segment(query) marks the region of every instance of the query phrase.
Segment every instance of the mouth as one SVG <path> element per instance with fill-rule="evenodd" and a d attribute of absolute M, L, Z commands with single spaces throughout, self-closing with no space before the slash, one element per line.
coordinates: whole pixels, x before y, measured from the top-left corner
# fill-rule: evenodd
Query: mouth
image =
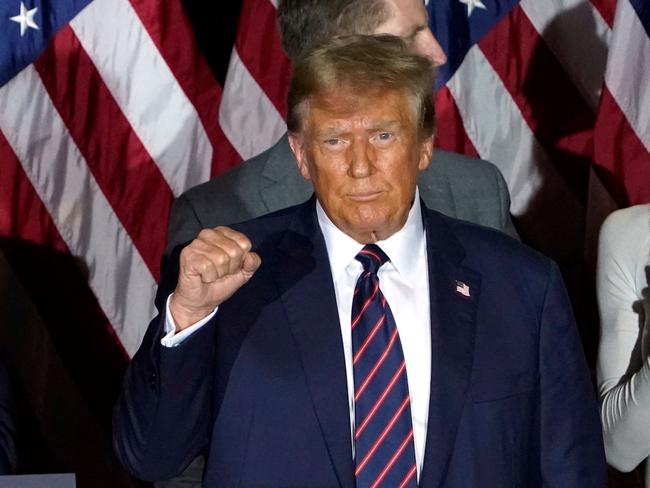
<path fill-rule="evenodd" d="M 358 192 L 350 193 L 346 196 L 351 200 L 359 202 L 365 202 L 374 200 L 380 197 L 383 192 L 381 191 L 364 191 L 362 192 Z"/>

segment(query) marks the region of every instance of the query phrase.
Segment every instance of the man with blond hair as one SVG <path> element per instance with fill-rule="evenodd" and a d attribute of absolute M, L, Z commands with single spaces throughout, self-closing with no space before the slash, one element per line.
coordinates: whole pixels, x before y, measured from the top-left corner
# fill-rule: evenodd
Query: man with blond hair
<path fill-rule="evenodd" d="M 176 246 L 192 239 L 203 229 L 243 221 L 302 202 L 312 194 L 311 185 L 300 176 L 286 133 L 269 149 L 239 165 L 222 175 L 188 190 L 175 200 L 169 219 L 167 254 Z M 277 14 L 283 50 L 291 60 L 295 60 L 321 43 L 337 35 L 366 34 L 393 34 L 403 39 L 409 51 L 424 56 L 436 67 L 446 63 L 446 54 L 428 27 L 428 15 L 422 0 L 279 0 Z M 433 152 L 431 164 L 418 177 L 420 195 L 428 206 L 447 215 L 501 230 L 510 235 L 517 236 L 510 214 L 510 197 L 505 180 L 496 166 L 486 161 L 438 149 Z M 157 485 L 158 488 L 173 488 L 191 484 L 198 485 L 203 462 L 198 460 L 178 482 Z"/>
<path fill-rule="evenodd" d="M 430 61 L 409 53 L 406 43 L 393 36 L 352 36 L 330 40 L 296 62 L 289 93 L 289 140 L 300 174 L 313 185 L 314 195 L 304 203 L 233 226 L 204 229 L 187 247 L 178 246 L 165 268 L 156 301 L 160 314 L 153 320 L 127 372 L 115 415 L 115 445 L 122 463 L 137 477 L 153 480 L 175 475 L 200 453 L 206 454 L 205 487 L 398 487 L 501 488 L 507 486 L 579 488 L 605 486 L 605 465 L 597 406 L 571 312 L 557 267 L 548 259 L 501 232 L 450 218 L 428 209 L 418 196 L 417 177 L 431 162 L 434 117 L 430 86 L 433 80 Z"/>

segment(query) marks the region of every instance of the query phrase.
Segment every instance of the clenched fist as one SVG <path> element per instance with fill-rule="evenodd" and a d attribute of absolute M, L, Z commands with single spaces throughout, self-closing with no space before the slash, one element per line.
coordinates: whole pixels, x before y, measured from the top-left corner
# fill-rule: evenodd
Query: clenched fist
<path fill-rule="evenodd" d="M 180 255 L 180 268 L 178 282 L 170 303 L 170 310 L 178 332 L 209 315 L 215 308 L 226 300 L 250 279 L 261 264 L 261 258 L 255 253 L 250 251 L 252 242 L 244 235 L 227 227 L 217 227 L 213 229 L 203 229 L 194 240 L 183 249 Z"/>

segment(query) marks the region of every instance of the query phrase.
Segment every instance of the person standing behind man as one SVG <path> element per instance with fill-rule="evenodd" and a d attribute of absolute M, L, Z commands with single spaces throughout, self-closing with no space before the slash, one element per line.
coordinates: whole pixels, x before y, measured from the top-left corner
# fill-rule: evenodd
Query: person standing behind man
<path fill-rule="evenodd" d="M 170 217 L 167 252 L 176 245 L 193 239 L 201 229 L 243 221 L 276 210 L 300 203 L 310 196 L 312 188 L 299 174 L 285 134 L 273 147 L 222 175 L 187 191 L 174 202 Z M 322 42 L 336 35 L 363 34 L 392 34 L 402 38 L 407 44 L 410 51 L 427 57 L 435 67 L 446 63 L 446 55 L 428 27 L 428 15 L 422 0 L 280 0 L 277 11 L 279 28 L 285 52 L 292 61 Z M 421 196 L 429 207 L 447 215 L 502 230 L 513 236 L 517 235 L 510 217 L 510 199 L 506 183 L 497 167 L 486 161 L 436 149 L 430 167 L 420 174 L 418 183 Z"/>
<path fill-rule="evenodd" d="M 196 239 L 170 256 L 155 300 L 159 311 L 128 369 L 114 416 L 115 446 L 120 460 L 135 476 L 154 480 L 179 473 L 196 454 L 207 453 L 204 488 L 252 487 L 313 488 L 477 488 L 527 487 L 600 488 L 605 485 L 604 452 L 595 396 L 569 304 L 557 267 L 547 258 L 501 232 L 445 216 L 427 209 L 417 193 L 417 174 L 430 166 L 433 141 L 432 68 L 425 58 L 409 53 L 403 41 L 393 36 L 353 36 L 327 41 L 295 64 L 288 97 L 289 140 L 301 175 L 313 185 L 315 195 L 305 202 L 231 227 L 204 228 Z"/>

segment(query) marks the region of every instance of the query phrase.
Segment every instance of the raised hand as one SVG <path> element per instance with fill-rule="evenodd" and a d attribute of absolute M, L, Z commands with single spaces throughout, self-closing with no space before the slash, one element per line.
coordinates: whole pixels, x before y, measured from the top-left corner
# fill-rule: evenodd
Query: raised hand
<path fill-rule="evenodd" d="M 178 332 L 209 315 L 217 307 L 231 296 L 252 277 L 261 264 L 261 258 L 255 253 L 250 251 L 252 242 L 244 235 L 227 227 L 217 227 L 213 229 L 205 229 L 200 232 L 196 239 L 183 249 L 180 255 L 180 268 L 178 282 L 170 303 L 170 310 Z"/>

